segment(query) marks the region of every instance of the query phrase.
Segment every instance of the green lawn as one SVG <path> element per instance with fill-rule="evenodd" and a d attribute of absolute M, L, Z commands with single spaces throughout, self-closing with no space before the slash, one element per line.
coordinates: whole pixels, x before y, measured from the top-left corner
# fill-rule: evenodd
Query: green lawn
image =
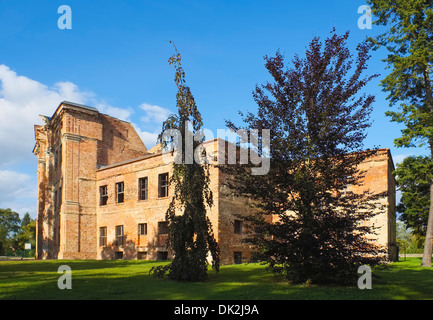
<path fill-rule="evenodd" d="M 259 299 L 263 300 L 290 299 L 433 299 L 433 269 L 420 268 L 420 259 L 412 258 L 394 264 L 386 270 L 377 270 L 373 279 L 373 286 L 371 290 L 359 290 L 356 285 L 353 287 L 292 285 L 280 278 L 268 273 L 262 265 L 256 264 L 222 266 L 218 275 L 211 271 L 208 281 L 201 283 L 185 283 L 156 278 L 148 274 L 151 267 L 162 262 L 112 260 L 108 261 L 0 261 L 0 299 L 165 299 L 237 299 Z M 72 270 L 72 289 L 60 290 L 56 284 L 60 276 L 57 272 L 59 265 L 68 265 Z"/>

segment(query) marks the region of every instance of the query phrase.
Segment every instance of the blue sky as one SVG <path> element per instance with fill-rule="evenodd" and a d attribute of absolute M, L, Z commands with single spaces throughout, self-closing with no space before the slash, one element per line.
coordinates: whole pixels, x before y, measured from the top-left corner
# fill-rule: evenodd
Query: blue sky
<path fill-rule="evenodd" d="M 70 100 L 96 107 L 101 111 L 132 122 L 148 147 L 151 147 L 164 117 L 175 110 L 174 70 L 168 64 L 168 59 L 174 52 L 169 40 L 174 41 L 181 54 L 187 80 L 204 119 L 204 126 L 213 131 L 225 127 L 225 118 L 239 121 L 238 110 L 253 112 L 256 108 L 251 94 L 255 86 L 270 79 L 265 69 L 263 56 L 275 54 L 278 49 L 289 59 L 295 54 L 303 55 L 305 48 L 314 36 L 327 37 L 334 26 L 339 34 L 350 31 L 349 44 L 353 50 L 359 41 L 382 32 L 382 28 L 374 25 L 371 30 L 358 28 L 358 7 L 366 2 L 361 0 L 295 1 L 101 1 L 65 0 L 57 1 L 0 0 L 0 151 L 0 207 L 10 207 L 22 214 L 29 211 L 34 218 L 36 211 L 36 159 L 31 152 L 34 145 L 33 124 L 42 124 L 39 114 L 52 115 L 61 100 Z M 365 92 L 376 96 L 372 118 L 374 122 L 365 141 L 366 148 L 376 146 L 390 148 L 396 163 L 406 155 L 426 154 L 424 149 L 396 149 L 392 140 L 399 136 L 402 127 L 390 121 L 384 114 L 389 108 L 386 96 L 379 86 L 379 81 L 388 71 L 381 60 L 387 53 L 382 50 L 372 53 L 367 74 L 380 73 L 381 77 L 370 83 Z M 61 15 L 57 11 L 60 5 L 69 5 L 72 11 L 72 29 L 59 30 L 57 22 Z"/>

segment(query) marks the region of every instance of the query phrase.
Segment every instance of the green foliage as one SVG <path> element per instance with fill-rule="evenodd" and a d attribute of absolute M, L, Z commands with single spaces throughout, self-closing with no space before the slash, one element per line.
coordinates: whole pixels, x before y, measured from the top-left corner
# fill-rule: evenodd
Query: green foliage
<path fill-rule="evenodd" d="M 389 26 L 388 31 L 375 39 L 370 40 L 378 47 L 386 47 L 389 54 L 384 60 L 392 71 L 381 82 L 383 89 L 389 93 L 388 98 L 392 106 L 400 102 L 401 111 L 389 111 L 385 113 L 391 117 L 391 121 L 405 124 L 406 128 L 402 129 L 402 136 L 394 140 L 397 146 L 407 147 L 429 145 L 433 131 L 433 117 L 432 113 L 433 103 L 431 78 L 433 71 L 433 55 L 431 54 L 433 45 L 433 3 L 429 0 L 371 0 L 367 1 L 372 7 L 372 13 L 378 17 L 376 24 Z"/>
<path fill-rule="evenodd" d="M 24 250 L 24 243 L 31 243 L 33 248 L 35 247 L 36 223 L 34 219 L 33 220 L 27 212 L 21 221 L 18 213 L 9 209 L 0 209 L 0 255 L 13 255 L 15 252 Z"/>
<path fill-rule="evenodd" d="M 378 17 L 376 24 L 389 26 L 388 31 L 371 41 L 378 47 L 386 47 L 389 56 L 385 59 L 388 67 L 392 69 L 391 73 L 382 80 L 382 88 L 389 93 L 388 98 L 392 106 L 399 102 L 401 111 L 389 111 L 385 114 L 390 116 L 392 121 L 405 124 L 401 137 L 394 140 L 396 147 L 426 146 L 430 148 L 430 156 L 433 157 L 433 94 L 432 90 L 433 60 L 432 50 L 433 46 L 433 2 L 429 0 L 367 0 L 368 4 L 372 5 L 372 13 Z M 433 248 L 433 204 L 430 204 L 422 265 L 430 267 Z M 433 179 L 430 183 L 433 187 Z"/>
<path fill-rule="evenodd" d="M 412 229 L 407 227 L 405 223 L 401 221 L 397 221 L 397 244 L 400 249 L 400 254 L 404 254 L 409 253 L 409 254 L 416 253 L 422 253 L 422 244 L 424 239 L 422 239 L 418 235 L 414 234 Z"/>
<path fill-rule="evenodd" d="M 15 243 L 16 235 L 19 230 L 20 226 L 20 221 L 19 214 L 15 212 L 8 208 L 9 209 L 0 209 L 0 255 L 10 252 L 13 247 Z"/>
<path fill-rule="evenodd" d="M 31 219 L 30 214 L 26 213 L 21 221 L 20 229 L 17 234 L 17 249 L 23 251 L 21 250 L 25 250 L 25 243 L 30 243 L 33 251 L 35 247 L 36 225 L 36 221 L 35 219 Z"/>
<path fill-rule="evenodd" d="M 429 157 L 423 156 L 411 156 L 405 158 L 402 162 L 398 164 L 395 173 L 397 185 L 402 194 L 400 202 L 397 206 L 397 211 L 402 213 L 400 220 L 404 221 L 407 225 L 417 236 L 425 238 L 430 205 L 430 183 L 433 173 L 433 165 Z"/>
<path fill-rule="evenodd" d="M 370 219 L 378 213 L 375 200 L 384 195 L 352 194 L 344 192 L 347 185 L 359 185 L 364 173 L 358 171 L 357 167 L 365 158 L 374 154 L 374 150 L 362 152 L 362 143 L 365 136 L 365 128 L 369 127 L 369 116 L 374 97 L 364 95 L 359 91 L 376 75 L 368 76 L 363 75 L 369 55 L 370 46 L 366 41 L 357 45 L 357 55 L 355 60 L 346 45 L 348 33 L 341 36 L 334 34 L 323 41 L 318 38 L 312 39 L 304 57 L 295 56 L 290 67 L 286 67 L 283 55 L 277 52 L 275 57 L 265 57 L 266 67 L 274 80 L 256 88 L 253 95 L 258 106 L 257 114 L 250 113 L 244 117 L 245 129 L 271 129 L 270 172 L 263 176 L 252 176 L 244 166 L 227 166 L 224 170 L 237 176 L 229 186 L 239 194 L 256 199 L 259 214 L 248 219 L 254 232 L 248 240 L 259 248 L 258 256 L 267 263 L 269 268 L 295 282 L 321 283 L 326 282 L 353 283 L 357 276 L 357 269 L 360 264 L 376 264 L 380 262 L 380 250 L 366 237 L 375 232 L 373 227 L 359 223 Z M 227 125 L 235 131 L 240 129 L 229 121 Z"/>
<path fill-rule="evenodd" d="M 161 133 L 160 140 L 166 146 L 171 142 L 171 147 L 175 149 L 181 162 L 176 161 L 173 165 L 173 171 L 170 181 L 174 186 L 174 195 L 166 213 L 166 218 L 169 223 L 169 232 L 168 243 L 174 254 L 174 258 L 169 267 L 155 268 L 152 272 L 157 276 L 162 276 L 166 271 L 171 279 L 187 281 L 203 280 L 207 278 L 208 251 L 211 255 L 213 268 L 217 271 L 219 270 L 219 248 L 214 236 L 211 223 L 205 212 L 213 205 L 212 193 L 209 187 L 209 166 L 206 162 L 201 164 L 196 161 L 187 161 L 186 159 L 194 160 L 192 155 L 185 149 L 190 135 L 192 143 L 192 150 L 198 150 L 200 143 L 204 141 L 204 136 L 200 139 L 192 139 L 192 135 L 198 134 L 202 126 L 202 119 L 190 90 L 185 84 L 185 73 L 181 65 L 181 57 L 176 48 L 175 54 L 169 59 L 169 63 L 175 65 L 175 82 L 178 89 L 176 97 L 178 114 L 170 116 L 163 124 L 163 130 L 174 129 L 181 134 L 180 145 L 176 145 L 176 141 L 164 141 Z M 192 132 L 189 125 L 192 124 Z"/>

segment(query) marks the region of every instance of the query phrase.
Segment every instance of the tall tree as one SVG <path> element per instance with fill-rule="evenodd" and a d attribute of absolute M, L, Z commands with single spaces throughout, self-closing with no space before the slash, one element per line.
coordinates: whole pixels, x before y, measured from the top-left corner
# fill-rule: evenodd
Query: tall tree
<path fill-rule="evenodd" d="M 16 235 L 17 241 L 17 249 L 20 250 L 24 250 L 25 246 L 25 243 L 31 243 L 31 245 L 33 249 L 35 248 L 36 232 L 36 219 L 32 219 L 29 214 L 30 213 L 26 213 L 22 219 L 21 222 L 20 228 Z"/>
<path fill-rule="evenodd" d="M 0 253 L 3 254 L 9 251 L 13 247 L 16 237 L 16 235 L 20 228 L 20 222 L 19 213 L 15 212 L 9 208 L 7 209 L 0 209 Z"/>
<path fill-rule="evenodd" d="M 430 205 L 430 183 L 433 173 L 433 165 L 430 158 L 425 156 L 413 156 L 404 158 L 403 162 L 398 164 L 395 173 L 397 185 L 402 194 L 400 202 L 397 206 L 397 211 L 401 213 L 400 220 L 404 222 L 413 232 L 418 237 L 425 238 Z"/>
<path fill-rule="evenodd" d="M 209 164 L 205 161 L 201 163 L 195 159 L 192 151 L 198 150 L 205 137 L 199 135 L 203 124 L 201 115 L 197 107 L 193 96 L 185 81 L 185 73 L 181 64 L 181 56 L 175 46 L 175 54 L 169 59 L 169 63 L 175 67 L 175 81 L 178 91 L 176 97 L 178 114 L 170 116 L 163 124 L 162 132 L 159 138 L 165 147 L 168 145 L 176 151 L 176 160 L 173 166 L 173 171 L 170 181 L 174 186 L 174 195 L 167 211 L 166 218 L 169 223 L 169 245 L 174 253 L 174 259 L 168 266 L 153 269 L 154 273 L 161 276 L 168 271 L 169 278 L 177 280 L 190 281 L 204 280 L 207 276 L 208 252 L 212 258 L 212 265 L 215 270 L 219 271 L 219 248 L 214 236 L 211 223 L 207 215 L 207 210 L 212 206 L 213 200 L 212 193 L 209 186 Z M 164 139 L 164 132 L 174 131 L 179 135 L 181 139 L 172 139 L 168 141 Z"/>
<path fill-rule="evenodd" d="M 367 192 L 360 194 L 346 192 L 347 185 L 361 184 L 363 173 L 358 170 L 358 166 L 365 158 L 374 154 L 375 150 L 363 151 L 363 140 L 366 136 L 365 129 L 370 126 L 369 117 L 374 97 L 362 94 L 361 90 L 374 76 L 363 76 L 369 56 L 370 45 L 365 41 L 356 47 L 357 54 L 355 59 L 347 47 L 348 32 L 342 36 L 334 34 L 323 41 L 316 37 L 309 44 L 304 58 L 295 55 L 290 66 L 286 67 L 284 56 L 278 51 L 274 57 L 265 57 L 265 66 L 274 80 L 261 86 L 256 86 L 253 96 L 258 106 L 257 114 L 249 113 L 243 117 L 245 126 L 241 127 L 228 120 L 227 125 L 234 130 L 270 129 L 270 172 L 265 175 L 249 175 L 247 166 L 225 166 L 226 172 L 236 175 L 237 179 L 228 180 L 229 186 L 239 194 L 257 200 L 258 214 L 246 219 L 253 231 L 248 240 L 258 247 L 259 258 L 267 262 L 271 270 L 282 273 L 289 279 L 296 282 L 312 281 L 317 283 L 324 282 L 354 283 L 359 265 L 364 264 L 374 265 L 380 261 L 380 248 L 376 247 L 368 236 L 375 233 L 373 226 L 360 223 L 370 219 L 378 213 L 374 203 L 375 197 Z"/>
<path fill-rule="evenodd" d="M 385 61 L 392 72 L 382 80 L 383 89 L 389 93 L 388 97 L 391 107 L 400 104 L 400 111 L 389 111 L 385 114 L 391 117 L 391 121 L 402 123 L 406 126 L 402 131 L 402 136 L 394 140 L 397 147 L 427 146 L 430 150 L 430 157 L 433 157 L 433 97 L 432 88 L 433 56 L 432 52 L 433 44 L 433 2 L 429 0 L 367 0 L 368 4 L 372 6 L 372 12 L 377 18 L 375 24 L 389 26 L 388 31 L 372 40 L 379 47 L 386 47 L 388 55 Z M 433 201 L 430 201 L 430 205 L 422 263 L 423 266 L 431 267 L 433 243 Z M 433 200 L 433 180 L 430 180 L 430 199 Z"/>

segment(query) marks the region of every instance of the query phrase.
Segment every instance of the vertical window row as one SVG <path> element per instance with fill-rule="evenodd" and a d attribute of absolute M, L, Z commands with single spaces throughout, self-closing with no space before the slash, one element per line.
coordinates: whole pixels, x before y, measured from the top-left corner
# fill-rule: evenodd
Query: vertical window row
<path fill-rule="evenodd" d="M 103 247 L 107 246 L 107 227 L 100 227 L 100 232 L 99 243 L 101 247 Z"/>
<path fill-rule="evenodd" d="M 138 229 L 139 235 L 147 235 L 147 223 L 142 223 L 138 225 L 139 227 L 139 231 Z"/>
<path fill-rule="evenodd" d="M 163 173 L 165 174 L 159 174 L 158 181 L 158 197 L 162 198 L 164 197 L 168 197 L 168 188 L 169 184 L 168 173 Z"/>
<path fill-rule="evenodd" d="M 123 203 L 124 201 L 124 182 L 119 182 L 115 184 L 116 196 L 116 202 L 119 203 Z"/>
<path fill-rule="evenodd" d="M 106 185 L 104 186 L 100 186 L 100 205 L 102 206 L 107 204 L 108 198 L 107 186 Z"/>
<path fill-rule="evenodd" d="M 124 244 L 124 234 L 123 225 L 117 225 L 115 229 L 115 245 L 118 246 L 123 246 Z"/>
<path fill-rule="evenodd" d="M 139 179 L 139 200 L 147 200 L 148 196 L 148 178 L 146 177 Z"/>

